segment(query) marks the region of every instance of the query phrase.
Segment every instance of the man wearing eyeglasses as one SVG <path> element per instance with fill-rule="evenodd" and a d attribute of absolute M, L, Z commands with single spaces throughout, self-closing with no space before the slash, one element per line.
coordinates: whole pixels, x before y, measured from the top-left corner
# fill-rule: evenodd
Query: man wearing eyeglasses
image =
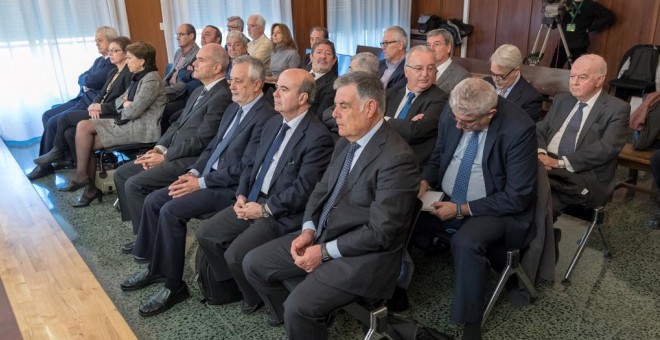
<path fill-rule="evenodd" d="M 616 160 L 625 143 L 627 137 L 630 105 L 602 90 L 603 83 L 606 77 L 607 66 L 603 57 L 593 54 L 586 54 L 577 59 L 572 66 L 570 75 L 569 86 L 570 93 L 557 95 L 549 112 L 537 126 L 538 157 L 548 170 L 552 190 L 553 208 L 556 217 L 567 205 L 578 204 L 593 207 L 606 203 L 614 188 L 614 179 L 616 167 Z"/>
<path fill-rule="evenodd" d="M 379 77 L 387 90 L 401 88 L 405 86 L 406 82 L 404 71 L 404 61 L 407 44 L 407 34 L 404 29 L 398 26 L 393 26 L 386 29 L 383 34 L 383 38 L 380 44 L 384 55 L 385 59 L 380 61 L 379 70 Z"/>
<path fill-rule="evenodd" d="M 249 15 L 248 22 L 248 35 L 253 40 L 248 43 L 248 54 L 253 57 L 263 62 L 268 73 L 270 69 L 270 60 L 273 47 L 271 40 L 266 37 L 264 33 L 266 22 L 263 16 L 257 14 Z"/>
<path fill-rule="evenodd" d="M 542 95 L 521 75 L 520 68 L 523 60 L 521 52 L 516 46 L 508 44 L 504 44 L 497 49 L 492 55 L 490 59 L 490 64 L 491 76 L 484 79 L 496 87 L 497 94 L 513 102 L 521 107 L 536 122 L 541 119 L 541 111 L 543 99 Z"/>
<path fill-rule="evenodd" d="M 430 213 L 421 213 L 415 231 L 416 236 L 447 234 L 450 238 L 455 273 L 454 294 L 450 315 L 451 322 L 464 324 L 464 339 L 481 339 L 480 325 L 484 306 L 484 286 L 488 271 L 486 249 L 494 243 L 504 239 L 506 248 L 524 248 L 533 217 L 536 194 L 537 165 L 534 124 L 521 108 L 507 100 L 498 97 L 493 87 L 483 80 L 471 77 L 460 82 L 451 93 L 449 103 L 441 115 L 437 142 L 430 160 L 423 169 L 419 197 L 431 188 L 446 193 L 443 199 L 432 204 L 434 208 Z"/>
<path fill-rule="evenodd" d="M 427 33 L 427 47 L 433 49 L 435 56 L 435 63 L 437 71 L 436 78 L 436 85 L 448 94 L 463 79 L 470 77 L 470 73 L 462 67 L 456 63 L 452 62 L 451 56 L 454 42 L 452 34 L 447 29 L 436 29 Z"/>
<path fill-rule="evenodd" d="M 408 143 L 416 154 L 418 165 L 423 166 L 430 156 L 435 144 L 439 117 L 447 101 L 447 93 L 439 89 L 435 84 L 436 75 L 435 58 L 434 51 L 425 46 L 415 46 L 406 54 L 404 62 L 404 72 L 406 83 L 400 88 L 387 90 L 385 119 Z"/>

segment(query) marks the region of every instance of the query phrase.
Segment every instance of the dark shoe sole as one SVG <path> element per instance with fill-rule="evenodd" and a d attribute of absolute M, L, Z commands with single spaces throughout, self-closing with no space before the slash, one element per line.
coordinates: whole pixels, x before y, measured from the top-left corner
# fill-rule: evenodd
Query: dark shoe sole
<path fill-rule="evenodd" d="M 241 304 L 241 313 L 245 315 L 249 315 L 252 314 L 261 308 L 265 304 L 262 302 L 260 302 L 254 305 L 250 306 L 249 306 Z"/>
<path fill-rule="evenodd" d="M 160 277 L 144 283 L 142 283 L 138 285 L 128 286 L 120 285 L 121 290 L 124 291 L 133 291 L 142 289 L 147 287 L 153 284 L 159 283 L 163 283 L 167 280 L 166 279 L 165 277 Z"/>
<path fill-rule="evenodd" d="M 134 246 L 134 242 L 130 242 L 125 244 L 124 244 L 121 249 L 121 252 L 125 254 L 131 254 L 133 250 Z M 130 248 L 129 246 L 130 244 Z"/>
<path fill-rule="evenodd" d="M 136 256 L 133 256 L 133 260 L 137 263 L 142 264 L 148 263 L 151 261 L 147 258 L 144 258 Z"/>
<path fill-rule="evenodd" d="M 169 300 L 160 308 L 150 312 L 144 312 L 139 309 L 139 314 L 144 317 L 148 317 L 160 314 L 168 310 L 175 305 L 186 300 L 191 297 L 188 289 L 187 288 L 185 294 L 179 294 L 178 296 L 174 296 Z"/>

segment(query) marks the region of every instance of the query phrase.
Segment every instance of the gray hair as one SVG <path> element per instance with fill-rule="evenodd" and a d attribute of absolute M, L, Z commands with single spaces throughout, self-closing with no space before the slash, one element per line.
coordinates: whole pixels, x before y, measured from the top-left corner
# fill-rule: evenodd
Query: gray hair
<path fill-rule="evenodd" d="M 242 32 L 244 28 L 245 25 L 243 19 L 239 16 L 231 16 L 227 18 L 227 22 L 238 21 L 240 26 L 240 31 Z"/>
<path fill-rule="evenodd" d="M 227 35 L 227 43 L 230 38 L 233 39 L 235 39 L 242 43 L 245 46 L 243 47 L 247 47 L 248 39 L 244 34 L 238 31 L 230 31 Z"/>
<path fill-rule="evenodd" d="M 460 115 L 474 115 L 483 116 L 497 105 L 498 98 L 494 87 L 481 78 L 469 77 L 458 83 L 451 92 L 449 104 L 453 112 Z"/>
<path fill-rule="evenodd" d="M 361 71 L 356 71 L 345 74 L 334 81 L 333 88 L 336 90 L 344 86 L 355 85 L 357 89 L 357 93 L 362 105 L 369 99 L 374 99 L 377 105 L 377 112 L 381 117 L 385 111 L 385 90 L 381 81 L 377 73 L 375 74 Z"/>
<path fill-rule="evenodd" d="M 261 26 L 264 27 L 265 27 L 266 23 L 266 21 L 264 17 L 258 14 L 253 14 L 249 16 L 252 17 L 256 18 L 256 24 Z"/>
<path fill-rule="evenodd" d="M 451 46 L 451 50 L 453 50 L 454 41 L 453 36 L 448 30 L 444 29 L 436 29 L 429 31 L 427 34 L 427 39 L 430 37 L 438 36 L 442 36 L 445 42 Z"/>
<path fill-rule="evenodd" d="M 248 64 L 248 78 L 253 82 L 260 80 L 263 84 L 265 80 L 266 72 L 264 65 L 260 60 L 248 55 L 242 55 L 232 60 L 232 63 L 234 66 L 240 64 Z"/>
<path fill-rule="evenodd" d="M 606 75 L 607 73 L 607 63 L 603 57 L 599 55 L 589 53 L 591 54 L 584 54 L 578 58 L 583 58 L 588 59 L 595 72 L 599 75 Z"/>
<path fill-rule="evenodd" d="M 523 61 L 521 52 L 518 47 L 510 44 L 503 44 L 494 52 L 490 58 L 490 61 L 495 63 L 498 66 L 510 70 L 520 67 Z"/>
<path fill-rule="evenodd" d="M 379 61 L 377 57 L 373 53 L 367 52 L 362 52 L 355 55 L 351 58 L 351 62 L 356 61 L 358 69 L 351 69 L 352 72 L 358 71 L 362 71 L 375 74 L 378 74 L 379 70 Z"/>
<path fill-rule="evenodd" d="M 405 63 L 408 64 L 410 56 L 414 53 L 425 53 L 430 54 L 433 58 L 434 61 L 435 59 L 435 52 L 430 48 L 424 45 L 418 45 L 413 47 L 406 53 L 405 58 Z"/>
<path fill-rule="evenodd" d="M 406 31 L 401 27 L 399 26 L 391 26 L 386 29 L 385 32 L 393 32 L 395 35 L 395 39 L 398 41 L 402 41 L 404 44 L 404 49 L 406 48 L 408 44 Z"/>
<path fill-rule="evenodd" d="M 96 33 L 99 34 L 103 34 L 108 42 L 118 37 L 118 34 L 115 28 L 108 26 L 101 26 L 96 29 Z"/>

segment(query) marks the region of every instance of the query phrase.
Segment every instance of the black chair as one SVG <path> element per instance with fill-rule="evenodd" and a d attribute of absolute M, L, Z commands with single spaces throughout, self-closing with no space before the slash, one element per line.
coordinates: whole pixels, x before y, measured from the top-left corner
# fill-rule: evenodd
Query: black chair
<path fill-rule="evenodd" d="M 369 52 L 375 55 L 379 60 L 383 60 L 384 58 L 384 54 L 382 48 L 361 45 L 357 45 L 356 50 L 356 54 L 363 52 Z"/>
<path fill-rule="evenodd" d="M 364 339 L 367 340 L 383 337 L 394 340 L 403 340 L 400 335 L 396 332 L 388 322 L 388 310 L 385 304 L 385 300 L 379 300 L 375 301 L 372 299 L 361 298 L 338 309 L 344 311 L 350 315 L 368 329 Z M 409 232 L 406 238 L 403 250 L 402 258 L 401 273 L 399 279 L 400 281 L 404 275 L 411 274 L 412 269 L 407 267 L 406 262 L 403 260 L 408 249 L 411 236 L 422 206 L 422 202 L 417 198 L 412 219 L 408 222 Z M 301 282 L 305 279 L 304 275 L 283 281 L 283 285 L 291 292 Z"/>
<path fill-rule="evenodd" d="M 142 154 L 146 152 L 154 147 L 156 143 L 152 142 L 150 143 L 135 143 L 102 148 L 97 151 L 98 162 L 100 171 L 99 176 L 101 178 L 107 178 L 107 169 L 110 168 L 106 163 L 106 161 L 109 157 L 110 154 L 120 153 L 124 155 L 129 158 L 127 160 L 135 159 L 137 155 Z"/>
<path fill-rule="evenodd" d="M 636 45 L 628 50 L 623 57 L 619 67 L 619 77 L 610 81 L 609 86 L 609 93 L 614 87 L 616 96 L 625 100 L 632 94 L 643 96 L 646 92 L 655 92 L 655 80 L 660 52 L 659 46 L 655 45 Z"/>

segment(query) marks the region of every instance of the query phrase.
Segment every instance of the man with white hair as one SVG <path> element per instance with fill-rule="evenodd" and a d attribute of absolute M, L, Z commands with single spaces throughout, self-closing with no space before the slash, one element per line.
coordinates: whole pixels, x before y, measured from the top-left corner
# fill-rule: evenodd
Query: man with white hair
<path fill-rule="evenodd" d="M 382 40 L 380 44 L 384 55 L 385 59 L 380 61 L 379 70 L 379 76 L 384 85 L 386 90 L 400 88 L 405 86 L 406 81 L 404 73 L 404 62 L 407 44 L 407 34 L 404 29 L 398 26 L 391 26 L 384 31 Z"/>
<path fill-rule="evenodd" d="M 263 62 L 266 70 L 270 70 L 270 60 L 273 47 L 271 40 L 266 37 L 264 33 L 266 22 L 263 16 L 257 14 L 249 15 L 248 22 L 248 34 L 252 41 L 248 43 L 248 54 L 253 57 Z"/>

